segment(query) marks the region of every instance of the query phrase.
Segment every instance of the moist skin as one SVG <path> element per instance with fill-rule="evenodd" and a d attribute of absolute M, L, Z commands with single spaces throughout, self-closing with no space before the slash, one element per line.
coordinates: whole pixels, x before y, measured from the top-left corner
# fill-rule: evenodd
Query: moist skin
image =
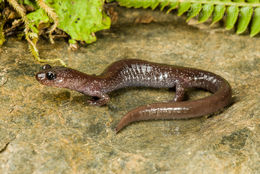
<path fill-rule="evenodd" d="M 176 93 L 174 99 L 169 102 L 157 103 L 141 106 L 128 112 L 119 122 L 116 128 L 116 132 L 118 132 L 128 125 L 133 122 L 144 120 L 171 119 L 184 119 L 198 117 L 216 112 L 231 104 L 232 92 L 231 87 L 227 81 L 220 76 L 210 72 L 197 69 L 178 66 L 154 63 L 146 61 L 134 59 L 125 59 L 112 63 L 101 75 L 89 75 L 70 68 L 62 67 L 52 67 L 49 65 L 44 65 L 41 72 L 36 74 L 36 78 L 42 85 L 71 89 L 92 97 L 92 99 L 86 101 L 91 105 L 96 105 L 98 106 L 105 105 L 109 100 L 108 92 L 109 93 L 118 89 L 128 87 L 141 87 L 164 88 L 176 88 Z M 183 102 L 186 88 L 201 88 L 211 92 L 213 94 L 201 99 L 188 101 L 184 101 Z"/>

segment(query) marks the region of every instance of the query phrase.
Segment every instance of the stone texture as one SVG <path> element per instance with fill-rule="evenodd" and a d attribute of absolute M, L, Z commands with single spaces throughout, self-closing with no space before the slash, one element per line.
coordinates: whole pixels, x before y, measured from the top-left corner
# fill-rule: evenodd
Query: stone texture
<path fill-rule="evenodd" d="M 30 53 L 26 42 L 10 39 L 1 47 L 0 84 L 0 173 L 56 173 L 180 173 L 260 173 L 260 62 L 260 41 L 259 36 L 251 38 L 247 35 L 237 35 L 217 27 L 213 28 L 203 24 L 198 26 L 190 26 L 185 23 L 185 19 L 172 14 L 167 15 L 158 11 L 140 10 L 117 8 L 118 20 L 110 30 L 98 33 L 98 41 L 88 46 L 82 46 L 76 51 L 69 51 L 67 41 L 59 40 L 53 45 L 42 39 L 38 45 L 42 58 L 62 58 L 71 67 L 87 73 L 99 74 L 112 62 L 126 58 L 136 58 L 163 63 L 194 67 L 211 71 L 220 75 L 227 79 L 233 88 L 234 104 L 226 109 L 222 113 L 218 113 L 208 118 L 204 117 L 190 120 L 149 121 L 132 124 L 117 135 L 113 130 L 120 119 L 127 111 L 144 104 L 173 99 L 174 92 L 164 89 L 131 88 L 119 90 L 110 94 L 112 100 L 107 106 L 101 107 L 87 106 L 84 96 L 76 92 L 42 86 L 35 80 L 34 75 L 40 68 L 40 64 L 34 61 Z M 209 93 L 197 90 L 190 90 L 189 95 L 191 100 L 209 95 Z"/>

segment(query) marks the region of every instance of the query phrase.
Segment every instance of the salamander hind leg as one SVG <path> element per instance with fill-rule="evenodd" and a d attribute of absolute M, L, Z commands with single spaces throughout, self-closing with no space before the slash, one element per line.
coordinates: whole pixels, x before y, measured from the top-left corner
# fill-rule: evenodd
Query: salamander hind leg
<path fill-rule="evenodd" d="M 93 96 L 92 99 L 88 100 L 87 101 L 88 104 L 94 106 L 102 106 L 108 103 L 110 98 L 109 97 L 107 94 L 103 94 L 99 96 Z"/>
<path fill-rule="evenodd" d="M 174 102 L 178 102 L 183 101 L 185 97 L 185 93 L 186 91 L 184 87 L 185 86 L 183 86 L 179 84 L 177 85 L 176 86 L 176 92 L 175 96 L 173 100 Z"/>

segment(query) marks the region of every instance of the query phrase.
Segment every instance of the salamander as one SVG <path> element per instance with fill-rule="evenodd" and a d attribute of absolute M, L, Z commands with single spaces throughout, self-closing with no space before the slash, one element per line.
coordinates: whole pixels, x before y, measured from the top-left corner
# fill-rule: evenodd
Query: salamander
<path fill-rule="evenodd" d="M 95 105 L 99 106 L 107 104 L 109 101 L 109 93 L 118 89 L 128 87 L 141 87 L 164 88 L 176 88 L 176 94 L 172 101 L 150 104 L 138 107 L 132 110 L 125 115 L 116 126 L 116 132 L 118 132 L 132 122 L 144 120 L 171 119 L 184 119 L 198 117 L 214 113 L 222 109 L 231 103 L 232 91 L 230 84 L 222 77 L 211 72 L 198 69 L 178 66 L 155 63 L 136 59 L 124 59 L 113 63 L 99 75 L 90 75 L 70 68 L 62 67 L 52 67 L 49 65 L 44 65 L 39 73 L 36 74 L 36 78 L 41 84 L 55 87 L 71 89 L 92 97 L 93 98 L 86 101 L 91 105 Z M 212 93 L 212 95 L 196 100 L 185 100 L 185 91 L 189 88 L 201 88 Z"/>

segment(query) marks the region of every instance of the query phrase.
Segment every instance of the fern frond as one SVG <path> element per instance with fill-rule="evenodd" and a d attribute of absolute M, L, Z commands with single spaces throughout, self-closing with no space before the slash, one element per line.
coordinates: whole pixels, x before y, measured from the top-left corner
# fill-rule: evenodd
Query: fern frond
<path fill-rule="evenodd" d="M 129 8 L 133 7 L 134 8 L 150 8 L 154 9 L 159 6 L 162 11 L 165 7 L 169 7 L 167 13 L 175 9 L 178 9 L 178 14 L 179 16 L 187 12 L 187 21 L 196 16 L 198 16 L 198 22 L 202 23 L 208 20 L 212 15 L 212 24 L 216 23 L 223 18 L 226 13 L 226 21 L 225 25 L 227 30 L 233 29 L 236 23 L 237 25 L 236 33 L 239 34 L 243 33 L 250 26 L 250 36 L 252 37 L 260 32 L 260 0 L 115 0 L 122 6 Z"/>

